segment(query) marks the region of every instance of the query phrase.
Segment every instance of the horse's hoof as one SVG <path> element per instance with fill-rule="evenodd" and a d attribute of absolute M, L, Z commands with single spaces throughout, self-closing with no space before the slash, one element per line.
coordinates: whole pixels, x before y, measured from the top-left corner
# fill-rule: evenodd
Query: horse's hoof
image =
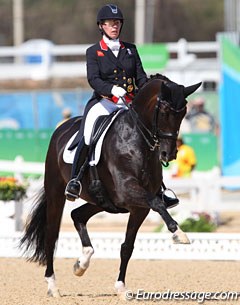
<path fill-rule="evenodd" d="M 86 269 L 84 269 L 81 267 L 80 266 L 79 261 L 76 261 L 76 262 L 73 267 L 73 271 L 74 275 L 79 276 L 83 276 L 84 272 L 85 274 Z"/>
<path fill-rule="evenodd" d="M 59 290 L 57 288 L 55 289 L 49 289 L 47 293 L 48 296 L 51 297 L 57 298 L 61 297 Z"/>
<path fill-rule="evenodd" d="M 178 229 L 176 229 L 178 230 L 174 233 L 172 237 L 174 245 L 175 244 L 191 244 L 191 243 L 187 236 L 182 230 Z"/>
<path fill-rule="evenodd" d="M 121 300 L 125 300 L 127 299 L 126 296 L 127 289 L 125 285 L 122 281 L 117 281 L 115 284 L 115 288 L 118 296 Z"/>

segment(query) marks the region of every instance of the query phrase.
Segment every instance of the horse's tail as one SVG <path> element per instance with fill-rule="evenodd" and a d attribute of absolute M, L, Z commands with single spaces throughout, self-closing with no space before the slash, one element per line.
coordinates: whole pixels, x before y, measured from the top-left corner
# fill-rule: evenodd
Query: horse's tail
<path fill-rule="evenodd" d="M 36 199 L 35 204 L 28 218 L 26 227 L 25 232 L 23 236 L 20 241 L 20 246 L 24 251 L 24 253 L 31 253 L 27 260 L 34 262 L 39 262 L 40 265 L 46 265 L 45 239 L 45 235 L 47 218 L 46 216 L 47 208 L 47 204 L 46 195 L 43 187 L 38 194 Z"/>

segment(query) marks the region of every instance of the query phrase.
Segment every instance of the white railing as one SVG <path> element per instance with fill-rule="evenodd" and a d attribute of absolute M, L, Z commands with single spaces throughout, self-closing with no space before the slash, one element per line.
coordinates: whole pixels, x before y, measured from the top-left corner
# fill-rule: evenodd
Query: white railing
<path fill-rule="evenodd" d="M 167 233 L 139 233 L 135 245 L 133 258 L 140 259 L 167 259 L 232 260 L 240 260 L 240 234 L 214 233 L 190 233 L 189 237 L 192 243 L 191 245 L 173 245 L 171 239 L 171 234 Z M 191 179 L 166 179 L 166 184 L 177 192 L 175 193 L 188 192 L 190 195 L 191 209 L 198 210 L 210 211 L 222 209 L 229 210 L 240 209 L 240 205 L 231 206 L 227 203 L 216 200 L 216 193 L 221 191 L 221 187 L 236 187 L 240 188 L 240 177 L 228 177 L 214 176 L 205 174 L 203 175 L 197 175 Z M 123 241 L 125 233 L 90 232 L 90 236 L 95 250 L 94 258 L 119 258 L 120 245 Z M 11 231 L 10 224 L 1 223 L 0 238 L 0 257 L 19 257 L 21 253 L 17 246 L 22 233 L 16 232 L 13 227 Z M 15 161 L 3 160 L 0 161 L 0 171 L 11 171 L 21 180 L 22 175 L 27 173 L 40 174 L 44 174 L 44 163 L 26 162 L 20 157 L 17 157 Z M 76 232 L 62 232 L 59 237 L 58 246 L 56 254 L 57 257 L 79 257 L 81 250 L 79 238 Z M 184 203 L 174 209 L 187 210 L 189 207 Z M 42 186 L 42 180 L 37 187 Z M 211 197 L 215 198 L 211 202 Z M 28 204 L 29 209 L 32 204 Z M 6 233 L 6 226 L 8 229 Z"/>
<path fill-rule="evenodd" d="M 21 156 L 17 156 L 14 161 L 8 160 L 0 160 L 0 171 L 13 172 L 15 177 L 18 178 L 22 178 L 23 174 L 44 174 L 45 168 L 45 163 L 37 162 L 26 162 Z"/>
<path fill-rule="evenodd" d="M 86 49 L 91 45 L 61 45 L 45 44 L 41 47 L 32 46 L 26 43 L 18 47 L 0 47 L 0 58 L 1 62 L 0 67 L 1 71 L 0 80 L 11 79 L 40 79 L 68 77 L 86 77 L 86 68 L 85 57 Z M 219 44 L 217 41 L 209 42 L 188 42 L 184 39 L 180 39 L 177 43 L 166 43 L 170 54 L 177 54 L 176 59 L 170 59 L 169 63 L 164 71 L 146 71 L 149 73 L 163 72 L 169 77 L 175 81 L 180 81 L 181 83 L 190 82 L 194 79 L 195 82 L 209 80 L 218 82 L 220 77 L 218 60 Z M 66 58 L 72 56 L 82 57 L 82 61 L 68 61 L 62 62 L 57 60 L 56 56 L 63 56 Z M 33 55 L 41 57 L 41 62 L 37 64 L 31 64 L 26 62 L 26 58 Z M 196 56 L 200 53 L 208 53 L 213 52 L 215 57 L 202 59 Z M 3 61 L 12 57 L 12 63 L 7 62 L 3 64 Z"/>
<path fill-rule="evenodd" d="M 181 195 L 183 193 L 187 193 L 189 198 L 188 202 L 189 204 L 184 205 L 184 210 L 195 211 L 204 211 L 209 212 L 227 210 L 240 210 L 240 203 L 236 202 L 232 203 L 226 202 L 222 199 L 222 188 L 232 189 L 231 188 L 240 190 L 240 176 L 226 177 L 222 177 L 217 169 L 209 172 L 197 172 L 190 178 L 171 178 L 167 176 L 164 176 L 164 181 L 168 188 L 171 188 L 177 195 Z M 37 174 L 44 175 L 45 165 L 46 164 L 37 162 L 27 162 L 19 155 L 14 161 L 6 160 L 0 160 L 0 171 L 12 172 L 17 179 L 22 180 L 25 173 L 26 174 Z M 181 206 L 180 206 L 175 209 L 181 209 Z"/>
<path fill-rule="evenodd" d="M 191 178 L 172 178 L 166 177 L 164 180 L 165 184 L 170 188 L 174 190 L 179 197 L 182 194 L 187 193 L 189 198 L 186 205 L 184 205 L 184 209 L 190 211 L 201 211 L 212 212 L 217 211 L 217 212 L 229 210 L 235 210 L 240 211 L 240 202 L 235 200 L 231 200 L 231 189 L 234 196 L 234 190 L 240 190 L 240 176 L 221 176 L 218 170 L 213 169 L 212 171 L 198 172 L 194 172 Z M 229 195 L 224 200 L 223 195 L 224 194 L 223 190 L 229 190 Z M 176 208 L 177 211 L 183 209 L 180 205 Z"/>
<path fill-rule="evenodd" d="M 139 233 L 136 240 L 133 255 L 133 259 L 141 259 L 194 260 L 240 260 L 240 234 L 214 233 L 187 233 L 191 243 L 190 245 L 174 245 L 171 239 L 171 234 L 165 233 Z M 124 240 L 124 233 L 92 232 L 90 236 L 95 251 L 94 258 L 119 259 L 121 245 Z M 56 257 L 73 258 L 79 257 L 81 253 L 81 243 L 78 234 L 74 232 L 64 232 L 59 234 L 59 239 L 57 245 Z M 19 241 L 22 235 L 21 233 L 16 233 L 12 234 L 0 234 L 0 257 L 21 257 L 21 252 L 18 247 Z"/>

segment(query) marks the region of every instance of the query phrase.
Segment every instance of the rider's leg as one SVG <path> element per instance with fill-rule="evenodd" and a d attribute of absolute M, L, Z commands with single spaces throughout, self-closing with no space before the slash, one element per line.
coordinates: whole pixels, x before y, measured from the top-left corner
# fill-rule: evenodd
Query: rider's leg
<path fill-rule="evenodd" d="M 75 155 L 73 164 L 71 178 L 66 187 L 65 192 L 66 198 L 71 201 L 75 201 L 80 195 L 81 191 L 81 183 L 79 180 L 83 177 L 80 177 L 80 179 L 76 179 L 78 175 L 79 171 L 83 164 L 86 159 L 88 151 L 88 145 L 86 145 L 84 137 L 84 131 L 85 123 L 87 116 L 88 113 L 95 104 L 98 103 L 98 99 L 94 98 L 92 98 L 87 104 L 85 108 L 79 131 L 80 137 L 80 141 L 77 148 Z M 82 176 L 83 175 L 83 171 L 81 175 Z"/>
<path fill-rule="evenodd" d="M 171 192 L 174 194 L 174 197 L 170 197 L 165 194 L 165 192 L 167 189 L 164 183 L 162 181 L 162 184 L 158 192 L 157 191 L 157 196 L 160 197 L 160 198 L 164 204 L 167 209 L 173 208 L 174 207 L 178 205 L 179 204 L 179 200 L 176 196 L 175 193 Z"/>
<path fill-rule="evenodd" d="M 79 133 L 83 135 L 77 149 L 74 160 L 72 170 L 72 175 L 71 179 L 68 183 L 65 190 L 65 194 L 68 200 L 73 201 L 79 197 L 81 192 L 82 187 L 80 181 L 83 175 L 83 171 L 81 171 L 79 175 L 78 173 L 86 159 L 91 139 L 92 130 L 95 122 L 98 116 L 103 115 L 107 115 L 114 111 L 118 107 L 113 103 L 109 101 L 104 99 L 100 100 L 95 99 L 91 99 L 87 105 L 85 109 Z M 84 127 L 87 126 L 87 128 Z"/>
<path fill-rule="evenodd" d="M 82 167 L 86 159 L 89 148 L 89 146 L 85 144 L 84 137 L 82 137 L 79 143 L 76 151 L 72 168 L 71 180 L 68 183 L 65 190 L 65 194 L 67 199 L 71 201 L 73 201 L 78 198 L 79 198 L 82 188 L 80 180 L 82 179 L 83 171 L 79 176 L 79 171 Z"/>

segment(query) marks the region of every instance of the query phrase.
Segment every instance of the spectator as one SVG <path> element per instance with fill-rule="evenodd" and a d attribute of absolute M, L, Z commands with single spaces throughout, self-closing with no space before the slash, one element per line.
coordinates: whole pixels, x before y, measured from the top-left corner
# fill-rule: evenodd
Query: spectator
<path fill-rule="evenodd" d="M 196 157 L 193 148 L 185 144 L 182 138 L 178 138 L 177 143 L 177 150 L 178 148 L 177 156 L 176 160 L 172 162 L 172 176 L 175 177 L 189 177 L 191 174 L 196 165 Z"/>
<path fill-rule="evenodd" d="M 192 102 L 192 106 L 189 112 L 187 113 L 186 118 L 189 122 L 191 131 L 193 133 L 215 133 L 216 126 L 215 121 L 213 117 L 210 113 L 206 111 L 205 106 L 205 101 L 202 97 L 198 97 Z"/>
<path fill-rule="evenodd" d="M 62 120 L 58 123 L 56 127 L 58 127 L 66 121 L 72 117 L 72 113 L 70 109 L 68 108 L 64 108 L 62 112 Z"/>

